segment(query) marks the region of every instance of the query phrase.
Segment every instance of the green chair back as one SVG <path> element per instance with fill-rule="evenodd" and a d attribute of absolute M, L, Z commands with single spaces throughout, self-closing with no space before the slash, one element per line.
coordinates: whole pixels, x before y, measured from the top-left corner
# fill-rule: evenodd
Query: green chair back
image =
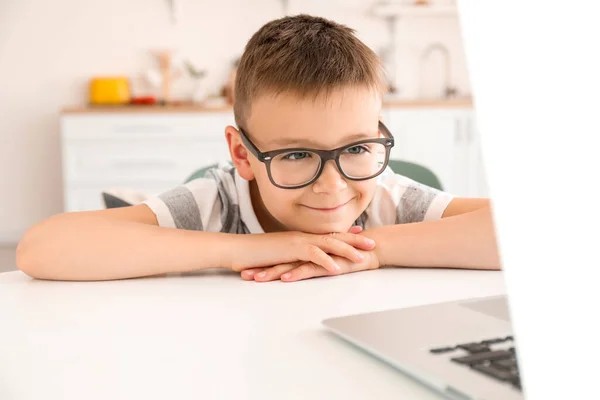
<path fill-rule="evenodd" d="M 203 178 L 205 174 L 208 170 L 217 166 L 219 164 L 215 163 L 202 168 L 197 170 L 191 174 L 188 178 L 185 179 L 184 183 L 187 183 L 191 181 L 199 178 Z"/>
<path fill-rule="evenodd" d="M 399 174 L 425 185 L 439 190 L 443 190 L 443 186 L 438 178 L 430 169 L 418 164 L 410 162 L 390 159 L 388 165 L 397 174 Z"/>

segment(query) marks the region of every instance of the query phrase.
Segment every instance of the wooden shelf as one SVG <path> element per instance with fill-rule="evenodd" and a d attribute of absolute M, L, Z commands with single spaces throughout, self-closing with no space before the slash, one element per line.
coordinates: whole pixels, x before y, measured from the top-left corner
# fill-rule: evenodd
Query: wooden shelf
<path fill-rule="evenodd" d="M 449 17 L 458 15 L 456 6 L 451 5 L 445 6 L 425 5 L 421 6 L 417 5 L 412 6 L 394 3 L 377 3 L 371 9 L 371 14 L 378 17 L 390 17 L 394 16 L 405 17 Z"/>
<path fill-rule="evenodd" d="M 227 105 L 219 107 L 210 107 L 198 105 L 162 106 L 153 105 L 151 106 L 81 106 L 67 107 L 61 110 L 61 114 L 104 113 L 200 113 L 223 112 L 233 112 L 233 107 Z M 472 100 L 469 96 L 468 98 L 446 99 L 404 99 L 384 98 L 383 103 L 383 108 L 471 108 L 473 104 Z"/>
<path fill-rule="evenodd" d="M 159 105 L 125 105 L 121 106 L 117 105 L 113 106 L 90 106 L 83 105 L 81 106 L 66 107 L 61 110 L 62 114 L 98 113 L 201 113 L 222 112 L 233 111 L 232 107 L 228 105 L 219 106 L 187 105 L 169 105 L 165 106 Z"/>

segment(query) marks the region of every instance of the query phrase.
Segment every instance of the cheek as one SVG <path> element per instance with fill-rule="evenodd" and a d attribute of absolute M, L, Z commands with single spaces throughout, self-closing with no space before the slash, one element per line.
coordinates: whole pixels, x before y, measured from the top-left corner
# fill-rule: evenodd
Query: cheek
<path fill-rule="evenodd" d="M 266 199 L 263 199 L 264 203 L 273 214 L 275 216 L 282 216 L 282 214 L 288 214 L 294 210 L 294 206 L 297 202 L 297 197 L 292 195 L 289 193 L 281 193 L 283 190 L 272 187 L 273 188 L 267 191 L 268 194 Z"/>
<path fill-rule="evenodd" d="M 280 189 L 273 186 L 269 182 L 267 187 L 263 192 L 265 195 L 262 200 L 266 208 L 271 215 L 282 224 L 289 226 L 293 225 L 296 219 L 297 211 L 295 207 L 298 200 L 297 196 L 291 191 Z"/>
<path fill-rule="evenodd" d="M 250 167 L 254 176 L 254 177 L 258 183 L 262 183 L 263 180 L 268 180 L 268 177 L 264 163 L 263 163 L 259 161 L 255 158 L 250 156 L 249 161 Z"/>
<path fill-rule="evenodd" d="M 259 173 L 255 173 L 256 182 L 260 192 L 262 201 L 269 212 L 278 219 L 288 214 L 293 211 L 293 205 L 297 203 L 299 196 L 298 191 L 278 188 L 272 184 L 266 171 L 262 171 Z"/>
<path fill-rule="evenodd" d="M 365 205 L 369 203 L 372 199 L 374 195 L 377 184 L 377 181 L 374 179 L 366 181 L 356 181 L 352 182 L 352 187 L 355 193 L 360 195 L 360 199 L 359 201 L 361 205 Z"/>

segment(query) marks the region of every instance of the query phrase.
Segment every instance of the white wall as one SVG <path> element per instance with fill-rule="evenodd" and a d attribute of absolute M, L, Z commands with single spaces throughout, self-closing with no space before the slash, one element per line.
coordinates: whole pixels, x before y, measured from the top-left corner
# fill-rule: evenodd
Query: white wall
<path fill-rule="evenodd" d="M 175 47 L 208 73 L 205 83 L 210 90 L 216 91 L 227 77 L 230 62 L 239 55 L 251 34 L 267 21 L 283 15 L 279 0 L 176 0 L 178 7 L 178 24 L 174 28 L 169 21 L 165 0 L 0 0 L 0 242 L 16 242 L 27 227 L 48 216 L 62 211 L 62 198 L 58 115 L 61 107 L 85 103 L 87 78 L 96 75 L 123 74 L 135 77 L 150 64 L 149 50 L 164 47 Z M 397 82 L 405 97 L 417 96 L 418 54 L 433 41 L 441 41 L 449 47 L 453 58 L 453 83 L 464 92 L 469 90 L 458 23 L 455 18 L 429 18 L 416 20 L 403 19 L 398 23 Z M 368 45 L 377 50 L 388 42 L 387 31 L 384 22 L 367 15 L 371 0 L 290 0 L 289 14 L 304 12 L 331 18 L 355 28 L 358 34 Z"/>

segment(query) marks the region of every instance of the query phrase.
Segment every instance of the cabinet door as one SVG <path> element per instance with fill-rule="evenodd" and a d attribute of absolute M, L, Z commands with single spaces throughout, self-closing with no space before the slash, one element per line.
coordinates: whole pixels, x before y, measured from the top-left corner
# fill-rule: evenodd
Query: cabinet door
<path fill-rule="evenodd" d="M 459 117 L 451 111 L 441 110 L 396 110 L 390 109 L 384 114 L 385 122 L 395 138 L 395 145 L 391 153 L 391 158 L 412 162 L 425 166 L 437 175 L 441 182 L 445 191 L 458 195 L 466 195 L 468 183 L 464 148 L 458 146 L 458 142 L 463 139 L 464 131 Z"/>
<path fill-rule="evenodd" d="M 222 113 L 158 114 L 88 114 L 63 116 L 61 120 L 65 211 L 78 211 L 96 209 L 102 206 L 101 191 L 113 187 L 128 188 L 150 194 L 159 193 L 177 186 L 198 169 L 230 158 L 224 132 L 225 126 L 233 122 L 233 115 L 227 111 Z"/>
<path fill-rule="evenodd" d="M 158 137 L 138 138 L 125 134 L 116 140 L 112 138 L 74 139 L 64 146 L 65 180 L 71 183 L 78 184 L 85 184 L 91 181 L 107 183 L 144 182 L 167 182 L 175 180 L 181 180 L 191 174 L 194 170 L 227 158 L 229 154 L 225 138 L 203 137 L 201 132 L 195 137 Z"/>

